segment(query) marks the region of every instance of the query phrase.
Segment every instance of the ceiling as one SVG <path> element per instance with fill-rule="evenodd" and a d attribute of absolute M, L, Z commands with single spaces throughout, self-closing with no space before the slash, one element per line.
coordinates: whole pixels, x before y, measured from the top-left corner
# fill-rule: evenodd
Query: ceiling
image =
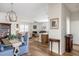
<path fill-rule="evenodd" d="M 19 18 L 26 19 L 27 21 L 27 19 L 31 21 L 31 20 L 35 20 L 38 19 L 38 21 L 41 20 L 43 20 L 44 17 L 46 19 L 48 17 L 47 14 L 47 4 L 45 3 L 14 3 L 13 6 L 14 10 Z M 11 4 L 9 3 L 0 3 L 0 12 L 7 12 L 11 10 Z M 40 20 L 39 18 L 40 16 Z"/>
<path fill-rule="evenodd" d="M 40 22 L 43 21 L 41 22 L 48 21 L 48 14 L 47 16 L 48 10 L 48 4 L 46 3 L 14 3 L 13 7 L 14 9 L 14 10 L 19 18 L 19 19 L 26 20 L 31 21 L 29 22 L 34 21 Z M 72 12 L 79 12 L 79 3 L 64 3 L 67 8 Z M 0 12 L 7 12 L 11 10 L 11 4 L 9 3 L 0 3 Z"/>
<path fill-rule="evenodd" d="M 72 12 L 79 12 L 79 3 L 65 3 L 66 7 Z"/>

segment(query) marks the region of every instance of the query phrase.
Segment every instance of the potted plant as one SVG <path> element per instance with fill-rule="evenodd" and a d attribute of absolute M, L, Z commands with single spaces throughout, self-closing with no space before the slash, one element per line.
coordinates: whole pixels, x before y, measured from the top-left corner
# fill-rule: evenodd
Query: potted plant
<path fill-rule="evenodd" d="M 9 39 L 11 40 L 12 39 L 16 39 L 18 37 L 16 35 L 12 34 L 13 35 L 9 35 Z"/>

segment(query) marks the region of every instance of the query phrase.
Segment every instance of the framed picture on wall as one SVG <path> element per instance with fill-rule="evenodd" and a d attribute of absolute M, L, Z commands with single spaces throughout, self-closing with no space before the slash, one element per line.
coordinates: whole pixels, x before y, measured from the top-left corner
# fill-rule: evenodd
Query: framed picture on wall
<path fill-rule="evenodd" d="M 59 27 L 59 18 L 53 18 L 51 19 L 50 20 L 50 28 L 53 29 L 58 29 Z"/>
<path fill-rule="evenodd" d="M 33 25 L 33 29 L 37 29 L 37 26 L 35 25 Z"/>

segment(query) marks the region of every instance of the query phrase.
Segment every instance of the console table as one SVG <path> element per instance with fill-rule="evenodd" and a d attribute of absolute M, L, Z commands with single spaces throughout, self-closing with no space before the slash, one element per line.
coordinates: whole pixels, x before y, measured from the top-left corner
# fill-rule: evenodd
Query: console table
<path fill-rule="evenodd" d="M 57 42 L 58 44 L 58 54 L 60 54 L 60 40 L 58 39 L 50 38 L 49 41 L 51 44 L 51 54 L 52 52 L 52 48 L 53 44 L 52 46 L 53 42 Z"/>

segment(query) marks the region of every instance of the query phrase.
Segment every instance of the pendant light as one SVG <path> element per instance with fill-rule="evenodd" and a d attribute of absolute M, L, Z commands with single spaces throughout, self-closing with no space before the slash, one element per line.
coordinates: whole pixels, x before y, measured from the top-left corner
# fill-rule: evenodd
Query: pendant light
<path fill-rule="evenodd" d="M 11 10 L 7 12 L 8 17 L 9 21 L 14 22 L 18 21 L 17 20 L 16 12 L 13 10 L 13 3 L 11 3 Z"/>

